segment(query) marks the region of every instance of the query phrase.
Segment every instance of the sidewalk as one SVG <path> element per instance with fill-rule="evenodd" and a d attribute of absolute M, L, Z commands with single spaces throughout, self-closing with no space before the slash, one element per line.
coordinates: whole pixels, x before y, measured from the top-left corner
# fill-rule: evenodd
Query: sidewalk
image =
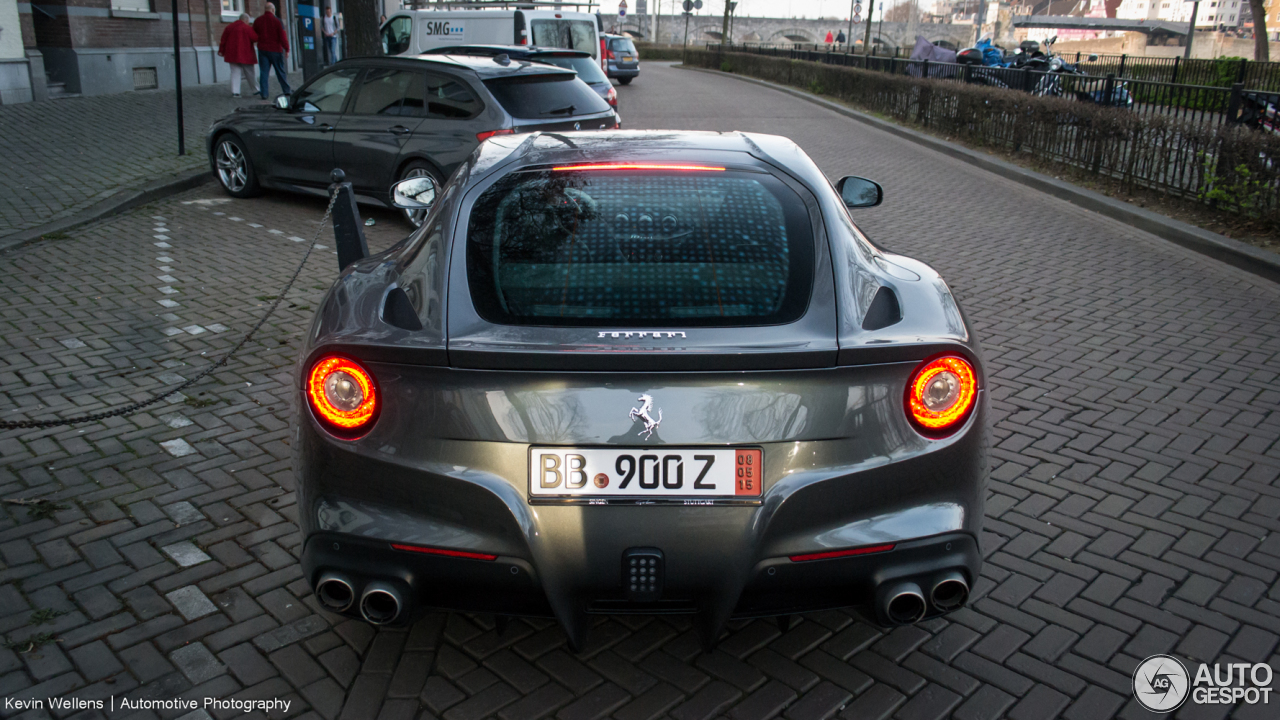
<path fill-rule="evenodd" d="M 118 192 L 171 175 L 207 167 L 203 134 L 215 119 L 243 105 L 261 102 L 255 95 L 233 98 L 226 83 L 213 86 L 199 86 L 184 90 L 184 112 L 187 155 L 177 156 L 176 99 L 174 91 L 148 91 L 0 106 L 0 157 L 6 158 L 6 172 L 0 175 L 0 238 L 73 214 Z M 301 74 L 294 74 L 289 81 L 296 88 L 301 82 Z M 272 95 L 278 94 L 279 86 L 272 80 Z"/>

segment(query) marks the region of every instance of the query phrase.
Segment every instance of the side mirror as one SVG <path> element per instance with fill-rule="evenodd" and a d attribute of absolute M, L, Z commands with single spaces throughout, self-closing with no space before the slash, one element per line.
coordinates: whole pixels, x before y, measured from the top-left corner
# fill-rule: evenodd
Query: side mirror
<path fill-rule="evenodd" d="M 846 176 L 838 181 L 836 188 L 848 208 L 856 208 L 873 207 L 881 204 L 883 197 L 882 187 L 876 182 L 864 178 L 853 176 Z"/>
<path fill-rule="evenodd" d="M 1094 54 L 1090 54 L 1088 57 L 1088 61 L 1091 62 L 1097 62 L 1098 60 L 1098 55 Z"/>
<path fill-rule="evenodd" d="M 426 210 L 432 206 L 441 188 L 431 176 L 421 176 L 405 179 L 395 184 L 392 188 L 392 204 L 398 208 L 412 210 Z"/>
<path fill-rule="evenodd" d="M 290 100 L 288 96 L 282 94 L 275 97 L 274 103 L 277 108 L 284 110 L 290 110 Z"/>

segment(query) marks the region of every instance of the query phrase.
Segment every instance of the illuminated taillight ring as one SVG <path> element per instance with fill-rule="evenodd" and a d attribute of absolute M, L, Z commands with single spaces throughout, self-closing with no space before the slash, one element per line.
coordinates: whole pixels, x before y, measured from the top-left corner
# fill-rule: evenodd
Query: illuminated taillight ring
<path fill-rule="evenodd" d="M 380 396 L 374 377 L 355 361 L 340 356 L 326 356 L 314 363 L 308 375 L 306 390 L 308 401 L 315 413 L 322 421 L 341 433 L 352 433 L 367 427 L 375 419 L 380 403 Z"/>
<path fill-rule="evenodd" d="M 927 361 L 914 371 L 906 388 L 905 410 L 912 423 L 926 435 L 945 435 L 957 428 L 969 415 L 976 401 L 978 386 L 976 373 L 972 365 L 965 359 L 957 356 L 944 356 Z"/>

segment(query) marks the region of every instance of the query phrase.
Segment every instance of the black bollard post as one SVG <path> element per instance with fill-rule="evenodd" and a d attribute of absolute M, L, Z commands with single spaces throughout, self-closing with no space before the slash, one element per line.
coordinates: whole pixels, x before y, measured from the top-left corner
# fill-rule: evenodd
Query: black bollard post
<path fill-rule="evenodd" d="M 361 259 L 368 257 L 369 253 L 361 219 L 351 183 L 345 181 L 345 173 L 340 169 L 334 169 L 330 175 L 335 186 L 331 186 L 331 192 L 336 192 L 338 196 L 334 203 L 332 220 L 340 270 Z"/>

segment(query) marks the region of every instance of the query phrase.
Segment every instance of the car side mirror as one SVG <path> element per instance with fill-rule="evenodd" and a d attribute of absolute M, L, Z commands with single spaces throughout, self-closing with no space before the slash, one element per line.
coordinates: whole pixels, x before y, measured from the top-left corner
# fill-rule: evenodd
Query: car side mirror
<path fill-rule="evenodd" d="M 286 95 L 282 94 L 275 97 L 274 103 L 277 108 L 284 110 L 290 110 L 290 98 Z"/>
<path fill-rule="evenodd" d="M 864 178 L 853 176 L 847 176 L 840 179 L 836 185 L 836 189 L 840 194 L 846 206 L 850 208 L 858 208 L 873 207 L 881 204 L 883 197 L 882 187 L 876 182 Z"/>
<path fill-rule="evenodd" d="M 440 190 L 438 183 L 431 176 L 421 176 L 405 179 L 395 184 L 392 189 L 392 204 L 397 208 L 413 210 L 426 210 L 432 206 Z"/>

